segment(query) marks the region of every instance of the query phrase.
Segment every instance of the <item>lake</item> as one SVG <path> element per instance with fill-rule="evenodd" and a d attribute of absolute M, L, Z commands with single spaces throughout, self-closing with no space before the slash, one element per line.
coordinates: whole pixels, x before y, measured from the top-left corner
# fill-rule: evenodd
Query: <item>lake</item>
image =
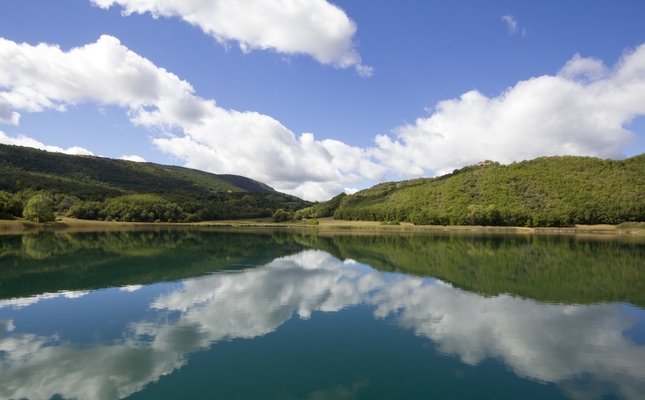
<path fill-rule="evenodd" d="M 312 231 L 159 229 L 155 231 L 84 233 L 43 233 L 0 236 L 0 399 L 313 399 L 645 399 L 645 241 L 636 237 L 595 237 L 470 234 L 335 234 Z"/>

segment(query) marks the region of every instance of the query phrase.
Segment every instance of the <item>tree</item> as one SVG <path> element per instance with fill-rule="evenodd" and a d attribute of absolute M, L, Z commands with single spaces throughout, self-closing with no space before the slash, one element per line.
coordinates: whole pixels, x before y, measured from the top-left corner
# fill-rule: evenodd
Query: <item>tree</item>
<path fill-rule="evenodd" d="M 289 213 L 284 211 L 283 209 L 278 209 L 273 215 L 273 221 L 276 222 L 283 222 L 289 220 Z"/>
<path fill-rule="evenodd" d="M 17 216 L 21 216 L 22 210 L 23 208 L 22 203 L 18 197 L 18 196 L 12 194 L 5 191 L 0 190 L 0 219 L 13 219 Z"/>
<path fill-rule="evenodd" d="M 29 199 L 23 211 L 24 219 L 33 220 L 40 223 L 50 222 L 55 220 L 54 211 L 54 205 L 52 199 L 42 194 L 38 194 Z"/>

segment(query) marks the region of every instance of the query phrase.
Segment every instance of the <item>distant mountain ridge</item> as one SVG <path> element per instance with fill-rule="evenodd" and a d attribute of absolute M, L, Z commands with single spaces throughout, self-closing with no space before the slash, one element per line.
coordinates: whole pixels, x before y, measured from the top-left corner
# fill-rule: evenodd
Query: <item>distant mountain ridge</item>
<path fill-rule="evenodd" d="M 238 175 L 219 175 L 187 168 L 150 163 L 144 163 L 91 156 L 70 155 L 17 146 L 5 145 L 0 144 L 0 190 L 14 191 L 34 184 L 45 190 L 58 186 L 62 181 L 51 181 L 52 178 L 77 185 L 84 185 L 102 188 L 99 192 L 115 191 L 125 193 L 176 193 L 197 195 L 202 194 L 206 195 L 213 191 L 226 192 L 277 193 L 274 189 L 263 183 Z"/>
<path fill-rule="evenodd" d="M 483 225 L 545 227 L 568 226 L 574 224 L 616 224 L 633 221 L 645 221 L 645 154 L 622 160 L 607 160 L 591 157 L 563 156 L 547 157 L 505 165 L 489 161 L 466 167 L 444 176 L 383 183 L 344 197 L 332 207 L 327 207 L 322 203 L 316 207 L 325 209 L 337 219 L 410 222 L 420 225 Z M 298 213 L 308 215 L 313 208 L 305 208 Z"/>
<path fill-rule="evenodd" d="M 56 212 L 83 219 L 89 219 L 152 222 L 156 220 L 167 222 L 269 217 L 277 210 L 295 211 L 312 204 L 294 196 L 278 192 L 266 184 L 241 176 L 228 174 L 220 175 L 182 167 L 130 161 L 91 156 L 69 155 L 24 147 L 0 144 L 0 192 L 10 205 L 3 210 L 0 203 L 0 217 L 18 216 L 16 201 L 23 204 L 36 193 L 43 192 L 54 199 Z"/>

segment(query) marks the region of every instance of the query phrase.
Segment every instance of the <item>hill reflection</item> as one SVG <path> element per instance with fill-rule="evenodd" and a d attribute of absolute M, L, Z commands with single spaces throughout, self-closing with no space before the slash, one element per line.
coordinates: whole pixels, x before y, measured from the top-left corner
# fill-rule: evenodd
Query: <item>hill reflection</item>
<path fill-rule="evenodd" d="M 148 304 L 149 316 L 124 326 L 122 339 L 109 343 L 72 343 L 55 336 L 43 336 L 21 331 L 15 320 L 4 320 L 0 351 L 2 355 L 0 398 L 47 399 L 58 393 L 66 398 L 91 399 L 117 399 L 139 391 L 149 384 L 187 364 L 189 354 L 209 349 L 218 342 L 236 339 L 252 339 L 271 334 L 292 318 L 309 319 L 314 312 L 339 313 L 350 307 L 368 307 L 376 319 L 386 320 L 421 337 L 431 339 L 440 353 L 457 357 L 465 364 L 476 365 L 489 358 L 500 360 L 518 376 L 546 383 L 555 383 L 572 398 L 599 397 L 609 392 L 627 399 L 638 399 L 645 391 L 645 350 L 624 333 L 635 325 L 634 315 L 620 304 L 576 305 L 548 304 L 507 295 L 488 297 L 465 291 L 439 280 L 378 271 L 349 259 L 342 261 L 325 251 L 305 250 L 296 254 L 277 258 L 261 267 L 217 273 L 184 280 L 178 287 L 157 296 Z M 589 386 L 580 382 L 581 377 L 592 377 L 594 384 Z M 6 307 L 15 304 L 9 301 L 2 304 Z M 84 301 L 82 296 L 73 301 Z"/>
<path fill-rule="evenodd" d="M 469 291 L 494 297 L 505 293 L 546 302 L 569 304 L 591 304 L 605 302 L 627 302 L 645 308 L 645 244 L 615 240 L 597 241 L 563 237 L 508 236 L 504 237 L 403 235 L 322 236 L 265 231 L 247 231 L 243 233 L 170 230 L 155 232 L 121 232 L 70 234 L 43 233 L 32 235 L 0 236 L 0 299 L 34 296 L 61 291 L 73 291 L 147 284 L 199 276 L 220 270 L 245 268 L 265 264 L 276 258 L 308 249 L 324 250 L 340 259 L 353 259 L 379 270 L 437 278 Z"/>

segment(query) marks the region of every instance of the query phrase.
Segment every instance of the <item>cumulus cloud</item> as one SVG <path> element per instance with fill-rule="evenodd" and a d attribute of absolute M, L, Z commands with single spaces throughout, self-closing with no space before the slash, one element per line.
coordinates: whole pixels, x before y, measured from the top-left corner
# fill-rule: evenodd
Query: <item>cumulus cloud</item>
<path fill-rule="evenodd" d="M 398 127 L 394 131 L 394 136 L 380 135 L 376 137 L 380 161 L 390 169 L 409 176 L 420 176 L 432 171 L 441 174 L 487 159 L 506 163 L 543 156 L 560 155 L 582 155 L 606 158 L 623 158 L 623 148 L 635 141 L 635 135 L 624 127 L 636 117 L 645 114 L 645 45 L 641 45 L 632 52 L 626 53 L 613 69 L 605 67 L 601 61 L 576 55 L 554 76 L 546 75 L 519 82 L 497 97 L 490 98 L 475 90 L 465 93 L 458 98 L 439 102 L 430 117 L 417 119 L 415 123 Z"/>
<path fill-rule="evenodd" d="M 512 35 L 517 32 L 518 27 L 518 23 L 517 21 L 512 15 L 508 14 L 501 17 L 502 20 L 507 24 L 508 28 L 509 34 Z"/>
<path fill-rule="evenodd" d="M 602 79 L 608 75 L 609 71 L 602 61 L 594 58 L 582 58 L 579 54 L 575 54 L 573 58 L 567 62 L 563 68 L 558 72 L 558 76 L 562 77 L 569 80 L 576 80 L 582 78 L 591 81 Z"/>
<path fill-rule="evenodd" d="M 439 102 L 430 116 L 396 128 L 390 134 L 376 135 L 373 146 L 361 148 L 335 140 L 318 140 L 310 133 L 295 134 L 275 119 L 255 112 L 222 109 L 214 100 L 199 97 L 189 83 L 126 48 L 115 37 L 103 36 L 95 43 L 65 51 L 54 45 L 41 44 L 33 46 L 0 39 L 0 118 L 5 122 L 18 123 L 19 111 L 36 112 L 48 109 L 63 111 L 71 104 L 94 102 L 100 105 L 116 105 L 125 108 L 132 122 L 160 134 L 152 141 L 158 149 L 183 161 L 186 166 L 214 173 L 239 174 L 264 182 L 279 190 L 313 200 L 326 200 L 342 191 L 351 192 L 351 187 L 366 180 L 381 181 L 390 173 L 411 177 L 441 174 L 487 159 L 504 163 L 553 155 L 582 155 L 621 159 L 625 147 L 634 141 L 635 135 L 623 127 L 640 115 L 645 115 L 645 44 L 625 54 L 613 68 L 606 67 L 600 60 L 575 55 L 556 75 L 546 75 L 519 82 L 496 97 L 488 97 L 474 89 L 456 98 Z M 2 135 L 4 142 L 47 148 L 43 144 L 24 137 L 12 138 Z M 92 154 L 81 148 L 54 149 L 68 153 Z"/>
<path fill-rule="evenodd" d="M 215 101 L 198 97 L 189 83 L 129 50 L 114 37 L 102 36 L 98 42 L 64 52 L 58 46 L 43 44 L 35 46 L 20 44 L 0 38 L 0 88 L 7 89 L 0 94 L 10 109 L 34 112 L 50 109 L 64 111 L 68 105 L 90 101 L 105 105 L 116 105 L 126 108 L 132 123 L 163 132 L 179 129 L 182 135 L 163 135 L 153 141 L 160 150 L 186 161 L 186 166 L 212 172 L 244 175 L 269 184 L 277 189 L 311 199 L 324 200 L 342 191 L 347 184 L 359 182 L 364 175 L 376 180 L 384 178 L 385 169 L 371 160 L 368 150 L 350 146 L 335 140 L 315 140 L 313 134 L 305 133 L 298 137 L 273 118 L 254 112 L 241 112 L 217 107 Z"/>
<path fill-rule="evenodd" d="M 48 151 L 68 154 L 73 155 L 94 155 L 91 151 L 81 147 L 75 146 L 65 149 L 56 146 L 46 145 L 32 138 L 30 138 L 24 135 L 19 135 L 16 137 L 7 136 L 4 132 L 0 131 L 0 143 L 4 144 L 28 147 L 30 147 Z"/>
<path fill-rule="evenodd" d="M 146 160 L 144 158 L 137 155 L 124 155 L 119 158 L 122 160 L 124 160 L 136 162 L 146 162 Z"/>
<path fill-rule="evenodd" d="M 9 104 L 4 100 L 2 95 L 0 93 L 0 122 L 12 125 L 19 125 L 20 114 L 14 111 L 12 112 L 10 109 Z"/>
<path fill-rule="evenodd" d="M 488 358 L 499 360 L 520 377 L 563 385 L 573 397 L 590 388 L 572 386 L 578 376 L 593 376 L 593 380 L 609 383 L 609 394 L 617 394 L 626 399 L 638 399 L 645 388 L 645 348 L 638 346 L 622 332 L 633 327 L 634 319 L 619 305 L 571 306 L 541 303 L 509 296 L 484 297 L 429 279 L 382 273 L 353 262 L 343 262 L 324 252 L 308 250 L 292 256 L 277 259 L 263 267 L 234 273 L 224 273 L 184 281 L 182 288 L 156 297 L 149 309 L 180 314 L 177 319 L 157 318 L 132 323 L 119 342 L 108 345 L 80 346 L 62 342 L 56 337 L 44 337 L 23 333 L 10 334 L 0 341 L 1 366 L 0 393 L 1 398 L 49 398 L 57 393 L 66 398 L 93 399 L 121 398 L 143 389 L 146 384 L 185 365 L 190 353 L 210 348 L 215 343 L 222 340 L 249 339 L 269 334 L 294 316 L 308 320 L 314 311 L 337 312 L 344 308 L 363 304 L 374 308 L 374 318 L 391 318 L 394 323 L 434 342 L 441 353 L 456 356 L 469 365 L 476 365 Z"/>
<path fill-rule="evenodd" d="M 93 4 L 105 9 L 115 5 L 123 6 L 123 15 L 151 13 L 153 17 L 178 17 L 192 25 L 199 27 L 203 32 L 214 37 L 218 42 L 224 45 L 231 41 L 237 42 L 244 53 L 256 49 L 265 50 L 269 49 L 285 54 L 308 54 L 321 63 L 341 68 L 355 67 L 360 76 L 369 77 L 373 72 L 372 68 L 361 64 L 361 58 L 355 47 L 353 38 L 357 29 L 355 24 L 339 7 L 324 0 L 175 0 L 91 0 Z"/>

